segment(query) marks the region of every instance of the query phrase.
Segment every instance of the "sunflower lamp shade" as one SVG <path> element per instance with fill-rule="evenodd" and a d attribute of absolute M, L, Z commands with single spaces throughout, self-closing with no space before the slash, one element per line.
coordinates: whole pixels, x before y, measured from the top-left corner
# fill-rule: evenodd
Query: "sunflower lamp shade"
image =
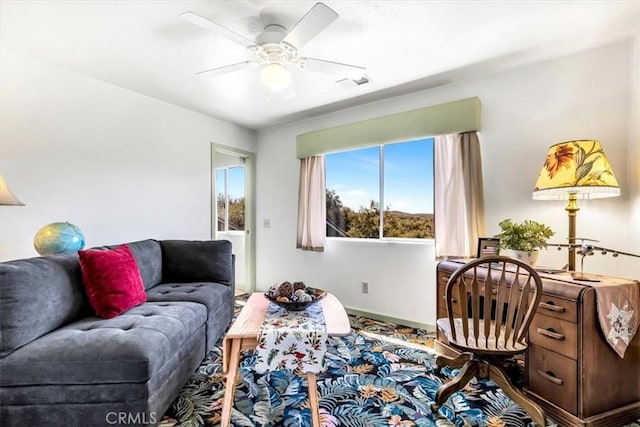
<path fill-rule="evenodd" d="M 4 178 L 0 174 L 0 205 L 11 206 L 24 206 L 24 204 L 15 196 L 11 190 L 7 185 L 4 180 Z"/>
<path fill-rule="evenodd" d="M 577 205 L 577 199 L 590 199 L 620 196 L 620 188 L 599 141 L 593 140 L 575 140 L 558 143 L 550 147 L 545 161 L 535 185 L 532 198 L 536 200 L 568 200 L 569 202 L 565 209 L 568 213 L 569 219 L 569 260 L 568 265 L 570 271 L 575 271 L 576 216 L 579 209 Z"/>

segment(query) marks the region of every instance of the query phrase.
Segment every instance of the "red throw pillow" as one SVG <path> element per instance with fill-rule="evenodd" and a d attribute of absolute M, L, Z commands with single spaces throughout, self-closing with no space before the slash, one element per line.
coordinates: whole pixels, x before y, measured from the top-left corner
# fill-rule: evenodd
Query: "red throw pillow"
<path fill-rule="evenodd" d="M 147 299 L 138 265 L 131 251 L 127 245 L 122 245 L 114 249 L 108 250 L 91 249 L 78 251 L 79 259 L 82 272 L 83 280 L 89 301 L 98 316 L 105 318 L 112 318 L 146 301 Z"/>

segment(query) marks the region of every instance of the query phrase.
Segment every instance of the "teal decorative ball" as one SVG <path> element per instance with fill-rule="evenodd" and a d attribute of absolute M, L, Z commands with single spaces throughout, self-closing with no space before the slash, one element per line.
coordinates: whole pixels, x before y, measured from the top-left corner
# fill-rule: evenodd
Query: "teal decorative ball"
<path fill-rule="evenodd" d="M 83 249 L 85 245 L 85 239 L 81 230 L 76 226 L 68 222 L 57 222 L 48 224 L 41 228 L 36 234 L 34 238 L 34 247 L 40 255 L 47 255 L 65 252 L 74 252 Z"/>

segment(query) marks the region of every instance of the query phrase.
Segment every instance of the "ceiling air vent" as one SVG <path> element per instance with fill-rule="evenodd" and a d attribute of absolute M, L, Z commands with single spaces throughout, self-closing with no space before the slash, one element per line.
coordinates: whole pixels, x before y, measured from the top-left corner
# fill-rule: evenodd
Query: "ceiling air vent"
<path fill-rule="evenodd" d="M 341 87 L 346 89 L 355 87 L 370 83 L 371 82 L 370 78 L 366 75 L 363 75 L 360 79 L 356 80 L 348 78 L 342 79 L 335 82 L 337 85 Z"/>

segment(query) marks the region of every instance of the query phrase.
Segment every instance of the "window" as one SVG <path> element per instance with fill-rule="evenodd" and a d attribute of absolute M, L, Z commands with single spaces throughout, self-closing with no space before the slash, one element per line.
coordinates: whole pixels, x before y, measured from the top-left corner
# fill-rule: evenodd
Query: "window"
<path fill-rule="evenodd" d="M 388 144 L 362 149 L 329 154 L 325 156 L 327 194 L 326 198 L 327 220 L 327 237 L 377 238 L 434 238 L 433 191 L 433 138 L 428 138 L 413 141 Z"/>
<path fill-rule="evenodd" d="M 217 193 L 217 230 L 221 232 L 234 231 L 243 231 L 245 228 L 245 166 L 235 166 L 237 167 L 221 168 L 216 169 L 216 181 L 215 185 Z"/>

